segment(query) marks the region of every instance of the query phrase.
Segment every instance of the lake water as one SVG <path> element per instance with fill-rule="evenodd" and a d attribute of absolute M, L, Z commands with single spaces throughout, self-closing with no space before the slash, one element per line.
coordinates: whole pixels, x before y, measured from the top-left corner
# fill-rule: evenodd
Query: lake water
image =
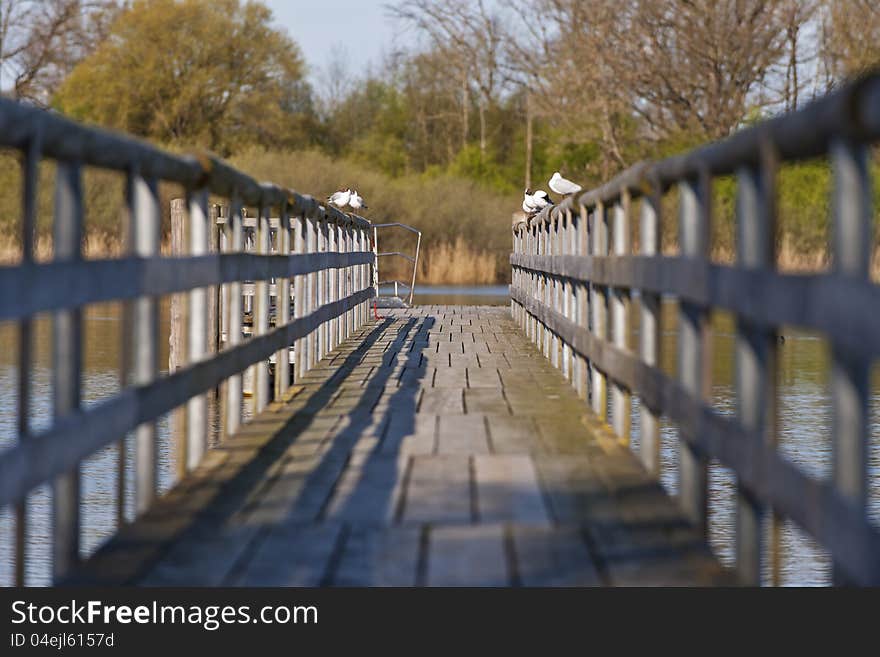
<path fill-rule="evenodd" d="M 827 343 L 814 333 L 785 329 L 786 342 L 780 346 L 779 398 L 781 452 L 815 478 L 827 478 L 830 473 L 830 411 L 828 389 L 829 356 Z M 84 364 L 83 395 L 86 406 L 106 398 L 119 390 L 118 368 L 120 325 L 118 305 L 110 304 L 87 308 L 84 317 Z M 83 553 L 91 552 L 115 530 L 118 448 L 111 445 L 83 463 Z M 820 585 L 829 583 L 828 556 L 794 525 L 788 521 L 781 528 L 780 583 L 787 585 Z M 731 316 L 720 313 L 713 316 L 712 404 L 721 413 L 735 413 L 734 360 L 735 329 Z M 710 543 L 722 562 L 732 564 L 735 480 L 725 469 L 714 463 L 710 467 Z M 0 323 L 0 449 L 9 447 L 15 440 L 17 397 L 17 335 L 13 325 Z M 34 366 L 32 372 L 31 428 L 36 432 L 48 426 L 51 410 L 51 322 L 42 316 L 34 323 Z M 49 504 L 48 485 L 35 490 L 29 498 L 28 550 L 31 557 L 26 581 L 30 585 L 46 585 L 50 580 L 49 551 Z M 419 304 L 508 305 L 507 286 L 465 287 L 418 286 L 413 300 Z M 880 523 L 880 368 L 874 367 L 872 382 L 871 520 Z M 668 374 L 675 374 L 676 306 L 673 300 L 662 305 L 662 367 Z M 12 582 L 12 555 L 13 525 L 11 509 L 0 511 L 0 586 Z M 164 490 L 173 482 L 174 462 L 169 417 L 159 420 L 160 484 Z M 662 427 L 662 483 L 672 492 L 676 486 L 675 428 L 665 422 Z M 168 304 L 162 303 L 161 335 L 168 336 Z M 161 363 L 168 364 L 167 340 L 161 340 Z M 633 414 L 634 446 L 638 445 L 638 413 Z M 639 317 L 636 300 L 632 316 Z"/>

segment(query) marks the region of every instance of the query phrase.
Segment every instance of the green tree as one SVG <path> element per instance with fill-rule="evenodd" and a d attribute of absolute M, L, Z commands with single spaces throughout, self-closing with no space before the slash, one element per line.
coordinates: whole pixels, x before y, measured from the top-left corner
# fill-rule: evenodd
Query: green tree
<path fill-rule="evenodd" d="M 294 146 L 303 144 L 311 131 L 309 89 L 303 81 L 304 65 L 297 45 L 283 32 L 271 27 L 272 12 L 260 2 L 233 0 L 136 0 L 112 25 L 107 39 L 72 71 L 55 96 L 52 104 L 69 115 L 165 142 L 208 147 L 225 155 L 244 144 Z"/>

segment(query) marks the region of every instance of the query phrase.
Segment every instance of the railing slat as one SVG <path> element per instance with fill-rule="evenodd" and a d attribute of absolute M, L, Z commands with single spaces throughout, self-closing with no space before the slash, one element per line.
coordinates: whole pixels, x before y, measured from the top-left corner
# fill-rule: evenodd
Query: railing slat
<path fill-rule="evenodd" d="M 630 350 L 629 337 L 630 296 L 628 288 L 614 287 L 610 293 L 612 318 L 611 325 L 611 340 L 618 348 L 626 351 Z M 612 245 L 614 256 L 630 255 L 631 249 L 630 206 L 629 193 L 624 193 L 613 207 Z M 628 389 L 615 381 L 612 386 L 611 402 L 613 427 L 617 435 L 629 444 L 631 434 L 631 397 Z"/>
<path fill-rule="evenodd" d="M 307 275 L 296 275 L 294 279 L 294 318 L 299 319 L 307 314 Z M 306 339 L 300 338 L 294 344 L 294 354 L 295 375 L 297 384 L 307 371 L 306 355 Z M 305 220 L 302 216 L 293 217 L 294 225 L 293 250 L 296 255 L 304 254 L 306 249 Z"/>
<path fill-rule="evenodd" d="M 53 415 L 56 423 L 79 409 L 81 401 L 82 351 L 82 312 L 79 308 L 55 313 L 53 321 Z M 57 581 L 69 574 L 79 561 L 80 535 L 80 465 L 78 460 L 55 478 L 52 495 L 53 521 L 53 580 Z M 78 162 L 59 162 L 57 166 L 54 229 L 54 256 L 56 260 L 81 261 L 81 245 L 83 226 L 83 209 L 81 167 Z"/>
<path fill-rule="evenodd" d="M 275 398 L 280 399 L 288 390 L 290 382 L 290 348 L 286 346 L 276 353 L 275 378 Z M 290 319 L 291 287 L 290 277 L 282 277 L 277 281 L 276 312 L 276 326 L 281 326 L 288 323 Z M 281 221 L 278 227 L 276 238 L 279 254 L 285 256 L 289 255 L 291 248 L 291 224 L 286 205 L 281 210 Z"/>
<path fill-rule="evenodd" d="M 253 320 L 253 336 L 259 336 L 266 334 L 269 329 L 269 280 L 263 278 L 256 281 Z M 254 412 L 258 413 L 265 409 L 269 402 L 269 370 L 267 360 L 262 360 L 252 365 L 254 392 L 253 390 Z M 258 210 L 258 223 L 256 235 L 256 250 L 259 255 L 264 256 L 270 254 L 270 244 L 269 207 L 261 205 Z"/>
<path fill-rule="evenodd" d="M 660 361 L 661 333 L 661 299 L 659 294 L 642 289 L 640 303 L 640 355 L 646 365 L 659 367 Z M 641 397 L 640 402 L 640 453 L 642 461 L 648 471 L 659 477 L 661 468 L 660 453 L 660 416 L 658 410 Z M 654 184 L 650 191 L 642 200 L 640 206 L 640 248 L 642 254 L 649 257 L 659 255 L 661 246 L 660 235 L 661 200 L 658 188 Z"/>
<path fill-rule="evenodd" d="M 39 146 L 39 135 L 29 139 L 25 152 L 22 169 L 23 184 L 22 195 L 22 216 L 21 229 L 22 263 L 26 265 L 34 260 L 34 238 L 36 227 L 37 191 L 40 155 Z M 18 341 L 19 353 L 17 427 L 20 442 L 28 439 L 30 434 L 31 374 L 33 346 L 32 339 L 33 322 L 29 316 L 18 323 Z M 15 586 L 25 586 L 27 553 L 27 498 L 23 497 L 15 507 L 14 582 Z"/>
<path fill-rule="evenodd" d="M 866 513 L 868 498 L 868 455 L 870 434 L 869 415 L 870 361 L 856 352 L 846 352 L 832 345 L 830 379 L 833 435 L 832 452 L 833 481 L 839 492 Z M 864 280 L 869 278 L 872 230 L 871 183 L 868 171 L 868 152 L 866 146 L 838 139 L 832 145 L 830 150 L 833 173 L 832 261 L 835 272 L 843 276 Z M 845 583 L 847 578 L 835 563 L 834 580 L 838 583 Z"/>
<path fill-rule="evenodd" d="M 697 398 L 708 398 L 710 390 L 709 371 L 711 360 L 709 354 L 710 342 L 708 313 L 705 307 L 686 301 L 679 301 L 678 320 L 678 376 L 683 388 Z M 684 181 L 679 185 L 680 195 L 679 243 L 683 256 L 698 259 L 708 258 L 710 227 L 710 213 L 711 195 L 709 177 L 704 174 L 698 178 Z M 695 450 L 692 443 L 680 439 L 678 452 L 679 462 L 678 495 L 683 509 L 689 520 L 705 533 L 707 529 L 708 505 L 708 465 L 706 457 Z M 679 426 L 680 433 L 686 431 Z"/>
<path fill-rule="evenodd" d="M 242 284 L 236 280 L 225 285 L 225 304 L 227 333 L 226 340 L 226 349 L 234 349 L 242 342 Z M 226 438 L 238 431 L 242 421 L 243 386 L 242 373 L 233 373 L 226 382 L 225 389 L 226 395 L 224 433 Z M 241 201 L 236 195 L 232 197 L 229 208 L 229 219 L 224 227 L 227 248 L 236 254 L 244 251 L 243 210 Z"/>
<path fill-rule="evenodd" d="M 588 215 L 586 208 L 581 205 L 576 216 L 575 233 L 576 244 L 575 249 L 575 256 L 588 256 L 588 231 L 587 227 Z M 589 306 L 588 302 L 589 288 L 585 282 L 575 280 L 576 298 L 576 314 L 575 321 L 580 327 L 587 328 L 589 321 Z M 589 390 L 589 373 L 588 362 L 583 355 L 573 351 L 576 364 L 576 388 L 581 399 L 588 400 Z"/>
<path fill-rule="evenodd" d="M 190 289 L 188 301 L 187 365 L 199 362 L 208 357 L 208 290 L 205 286 Z M 208 432 L 208 410 L 207 395 L 201 394 L 194 397 L 187 402 L 185 453 L 186 470 L 191 471 L 199 464 L 207 448 Z M 195 256 L 208 254 L 210 246 L 210 232 L 212 228 L 209 215 L 207 190 L 201 189 L 188 193 L 189 243 L 189 253 Z"/>
<path fill-rule="evenodd" d="M 735 358 L 736 366 L 736 393 L 738 418 L 744 428 L 763 436 L 768 450 L 776 448 L 776 331 L 753 324 L 738 316 Z M 775 168 L 772 161 L 766 161 L 757 167 L 743 168 L 737 175 L 737 260 L 739 267 L 769 271 L 775 268 L 776 221 L 775 204 Z M 755 586 L 760 585 L 765 551 L 763 541 L 765 505 L 738 483 L 736 511 L 736 565 L 739 577 L 743 583 Z M 778 565 L 778 556 L 774 550 L 775 561 Z M 771 527 L 770 532 L 775 533 L 778 529 Z"/>
<path fill-rule="evenodd" d="M 607 287 L 598 284 L 591 280 L 590 292 L 591 320 L 591 331 L 602 340 L 607 339 Z M 592 214 L 591 230 L 592 252 L 594 256 L 605 256 L 607 252 L 608 237 L 606 212 L 604 206 L 599 204 Z M 593 410 L 601 420 L 607 420 L 607 381 L 606 374 L 592 362 L 592 380 L 591 393 Z"/>
<path fill-rule="evenodd" d="M 161 214 L 158 187 L 155 180 L 144 178 L 136 172 L 131 172 L 128 177 L 128 196 L 132 253 L 139 257 L 152 257 L 159 253 Z M 131 379 L 134 384 L 148 384 L 158 376 L 159 332 L 158 300 L 152 296 L 141 296 L 131 303 L 131 347 L 133 357 Z M 148 422 L 136 428 L 134 438 L 134 512 L 137 517 L 145 512 L 153 502 L 158 492 L 158 479 L 156 427 L 154 422 Z"/>

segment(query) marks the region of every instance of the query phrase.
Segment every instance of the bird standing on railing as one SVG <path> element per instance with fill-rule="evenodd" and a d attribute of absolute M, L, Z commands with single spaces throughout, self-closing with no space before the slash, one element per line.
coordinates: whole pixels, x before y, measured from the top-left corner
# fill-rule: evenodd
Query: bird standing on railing
<path fill-rule="evenodd" d="M 553 205 L 553 202 L 544 190 L 537 190 L 533 193 L 527 188 L 524 193 L 524 198 L 522 206 L 523 211 L 528 215 L 532 215 L 538 212 L 545 207 L 549 205 Z"/>
<path fill-rule="evenodd" d="M 530 189 L 526 188 L 524 191 L 524 198 L 522 204 L 522 208 L 524 212 L 528 215 L 535 211 L 535 205 L 534 198 Z"/>
<path fill-rule="evenodd" d="M 368 206 L 366 205 L 362 196 L 360 196 L 356 189 L 351 194 L 348 203 L 354 210 L 364 209 L 368 209 Z"/>
<path fill-rule="evenodd" d="M 348 189 L 337 191 L 327 198 L 328 202 L 340 208 L 345 207 L 349 202 L 352 195 L 352 191 L 349 187 Z"/>
<path fill-rule="evenodd" d="M 557 170 L 552 176 L 548 183 L 551 190 L 559 194 L 568 195 L 576 193 L 582 190 L 581 186 L 573 182 L 562 177 L 560 173 Z"/>
<path fill-rule="evenodd" d="M 554 204 L 548 193 L 543 190 L 536 190 L 532 196 L 535 212 L 540 212 L 543 208 Z"/>

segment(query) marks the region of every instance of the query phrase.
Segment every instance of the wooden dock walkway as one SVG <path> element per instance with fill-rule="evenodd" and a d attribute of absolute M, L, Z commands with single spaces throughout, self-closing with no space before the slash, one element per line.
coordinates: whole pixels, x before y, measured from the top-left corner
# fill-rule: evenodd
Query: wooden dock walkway
<path fill-rule="evenodd" d="M 594 415 L 560 374 L 538 352 L 511 320 L 509 307 L 426 306 L 387 312 L 384 318 L 365 325 L 313 369 L 296 386 L 219 447 L 208 452 L 202 464 L 136 522 L 124 528 L 65 581 L 80 584 L 199 585 L 702 585 L 731 583 L 731 577 L 712 556 L 702 537 L 684 520 L 677 506 L 635 458 Z"/>

